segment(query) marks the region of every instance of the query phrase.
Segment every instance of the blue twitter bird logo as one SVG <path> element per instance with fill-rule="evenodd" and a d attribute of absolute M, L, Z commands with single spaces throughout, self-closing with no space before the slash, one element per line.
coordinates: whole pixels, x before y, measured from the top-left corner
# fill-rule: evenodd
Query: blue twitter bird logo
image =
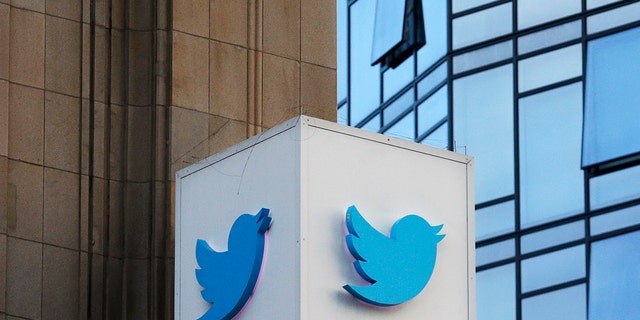
<path fill-rule="evenodd" d="M 261 269 L 265 246 L 265 233 L 270 226 L 272 219 L 269 215 L 270 209 L 262 208 L 256 215 L 244 214 L 237 218 L 230 231 L 228 242 L 228 252 L 217 252 L 208 245 L 206 241 L 198 239 L 196 246 L 196 260 L 201 269 L 195 269 L 197 281 L 204 289 L 200 292 L 204 300 L 213 304 L 205 314 L 199 319 L 208 320 L 231 319 L 240 312 L 253 292 Z"/>
<path fill-rule="evenodd" d="M 346 242 L 351 255 L 357 260 L 353 263 L 358 274 L 372 285 L 366 286 L 357 286 L 345 285 L 343 288 L 355 297 L 367 303 L 379 306 L 393 306 L 407 301 L 415 297 L 424 289 L 431 277 L 436 262 L 437 244 L 446 236 L 437 234 L 442 229 L 443 225 L 433 227 L 424 219 L 416 215 L 407 215 L 394 223 L 389 237 L 377 231 L 364 219 L 355 206 L 350 206 L 346 214 L 346 223 L 349 233 L 346 237 Z"/>

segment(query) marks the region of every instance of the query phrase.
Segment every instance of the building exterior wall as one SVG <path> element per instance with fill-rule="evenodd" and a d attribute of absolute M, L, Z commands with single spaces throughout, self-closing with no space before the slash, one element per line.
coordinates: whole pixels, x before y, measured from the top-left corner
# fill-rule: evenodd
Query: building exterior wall
<path fill-rule="evenodd" d="M 154 319 L 173 317 L 173 179 L 175 171 L 301 113 L 335 121 L 335 6 L 334 2 L 290 1 L 173 1 L 167 0 L 0 1 L 0 102 L 0 318 L 57 319 L 109 318 Z"/>

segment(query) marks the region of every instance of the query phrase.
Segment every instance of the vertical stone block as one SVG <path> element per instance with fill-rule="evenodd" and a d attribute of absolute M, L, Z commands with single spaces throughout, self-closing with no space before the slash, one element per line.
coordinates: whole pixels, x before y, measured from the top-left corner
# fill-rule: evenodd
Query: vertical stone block
<path fill-rule="evenodd" d="M 44 245 L 43 250 L 43 281 L 42 304 L 42 319 L 67 319 L 71 320 L 80 318 L 79 309 L 80 302 L 79 299 L 79 255 L 77 251 L 70 250 L 53 246 Z"/>
<path fill-rule="evenodd" d="M 252 1 L 238 1 L 216 0 L 210 0 L 210 38 L 224 42 L 231 43 L 244 47 L 247 47 L 248 11 L 248 6 Z"/>
<path fill-rule="evenodd" d="M 266 54 L 263 57 L 263 102 L 262 123 L 265 127 L 270 128 L 281 122 L 300 114 L 300 62 L 272 55 Z"/>
<path fill-rule="evenodd" d="M 0 4 L 0 43 L 6 44 L 4 45 L 0 46 L 0 79 L 9 80 L 9 54 L 10 48 L 7 44 L 10 43 L 10 6 L 8 5 Z"/>
<path fill-rule="evenodd" d="M 246 122 L 237 121 L 212 115 L 209 118 L 209 137 L 208 142 L 209 150 L 208 154 L 214 154 L 230 147 L 246 139 L 247 126 Z"/>
<path fill-rule="evenodd" d="M 45 10 L 48 15 L 52 15 L 60 17 L 79 22 L 81 21 L 81 10 L 82 6 L 80 1 L 74 0 L 57 0 L 55 1 L 47 1 L 45 5 Z"/>
<path fill-rule="evenodd" d="M 282 0 L 270 0 L 268 1 L 263 1 L 263 39 L 264 51 L 266 52 L 296 60 L 300 60 L 300 1 Z"/>
<path fill-rule="evenodd" d="M 211 41 L 210 57 L 210 108 L 209 113 L 231 119 L 243 121 L 247 121 L 247 50 L 243 48 L 215 41 Z"/>
<path fill-rule="evenodd" d="M 44 217 L 43 238 L 44 242 L 58 246 L 75 250 L 79 249 L 79 230 L 80 210 L 79 206 L 80 186 L 80 177 L 76 174 L 54 169 L 44 168 Z"/>
<path fill-rule="evenodd" d="M 9 123 L 9 82 L 5 80 L 0 80 L 0 156 L 8 156 L 8 139 L 9 133 L 8 129 Z"/>
<path fill-rule="evenodd" d="M 78 173 L 80 172 L 79 162 L 80 142 L 80 110 L 81 108 L 79 99 L 47 91 L 45 94 L 45 113 L 44 136 L 44 162 L 47 166 Z"/>
<path fill-rule="evenodd" d="M 171 177 L 173 177 L 176 170 L 185 167 L 202 159 L 207 156 L 208 150 L 209 120 L 207 114 L 187 109 L 172 106 L 171 110 L 172 116 L 171 135 L 170 139 L 172 144 L 171 153 L 171 162 L 172 166 Z"/>
<path fill-rule="evenodd" d="M 42 256 L 42 244 L 26 240 L 9 237 L 7 239 L 7 288 L 6 305 L 7 313 L 17 316 L 32 319 L 41 319 L 42 269 L 43 265 Z"/>
<path fill-rule="evenodd" d="M 315 65 L 304 63 L 301 64 L 301 92 L 302 114 L 335 122 L 337 117 L 336 102 L 336 70 Z"/>
<path fill-rule="evenodd" d="M 8 235 L 40 242 L 42 241 L 43 203 L 43 167 L 9 159 L 8 176 L 8 194 L 7 198 L 8 210 Z"/>
<path fill-rule="evenodd" d="M 302 61 L 320 65 L 331 68 L 336 68 L 336 1 L 327 1 L 301 0 L 301 57 Z"/>
<path fill-rule="evenodd" d="M 152 107 L 138 107 L 130 106 L 127 110 L 128 129 L 127 136 L 127 180 L 138 182 L 145 182 L 151 180 L 152 150 L 152 127 L 153 129 Z"/>
<path fill-rule="evenodd" d="M 45 19 L 43 14 L 16 8 L 12 8 L 10 14 L 10 19 L 11 23 L 9 47 L 10 53 L 10 79 L 15 82 L 39 88 L 43 88 L 44 84 L 44 73 Z M 42 1 L 42 10 L 44 10 L 44 1 Z"/>
<path fill-rule="evenodd" d="M 176 30 L 195 35 L 208 38 L 209 36 L 209 0 L 184 0 L 180 1 L 173 1 L 173 28 Z M 245 2 L 243 1 L 228 1 L 231 2 Z"/>
<path fill-rule="evenodd" d="M 209 40 L 189 35 L 179 32 L 172 32 L 173 38 L 172 74 L 173 78 L 172 85 L 172 102 L 174 105 L 201 111 L 208 112 L 209 92 Z"/>
<path fill-rule="evenodd" d="M 44 107 L 44 95 L 42 90 L 32 88 L 20 85 L 11 84 L 9 87 L 9 156 L 14 159 L 18 159 L 33 163 L 43 164 L 43 155 Z"/>
<path fill-rule="evenodd" d="M 80 96 L 80 72 L 81 50 L 80 39 L 81 41 L 81 27 L 80 23 L 48 15 L 46 16 L 45 63 L 45 89 L 54 91 L 74 96 Z"/>

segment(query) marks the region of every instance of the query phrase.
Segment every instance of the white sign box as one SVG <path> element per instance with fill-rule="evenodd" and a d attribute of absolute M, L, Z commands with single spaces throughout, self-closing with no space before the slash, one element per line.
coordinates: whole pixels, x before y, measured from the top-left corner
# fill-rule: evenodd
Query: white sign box
<path fill-rule="evenodd" d="M 264 234 L 263 254 L 255 289 L 234 319 L 435 319 L 461 320 L 475 319 L 475 292 L 473 158 L 466 156 L 308 117 L 300 116 L 176 173 L 176 246 L 175 319 L 198 319 L 216 305 L 205 301 L 200 291 L 206 289 L 226 299 L 233 295 L 231 285 L 236 279 L 198 261 L 195 250 L 198 240 L 204 240 L 215 252 L 238 251 L 228 247 L 229 236 L 235 221 L 243 214 L 257 215 L 262 208 L 270 209 L 271 227 Z M 417 215 L 435 227 L 441 225 L 440 235 L 433 272 L 424 290 L 405 302 L 385 307 L 364 302 L 345 290 L 343 286 L 365 287 L 371 285 L 354 267 L 354 254 L 346 240 L 346 235 L 359 233 L 355 249 L 366 251 L 360 245 L 367 245 L 366 269 L 379 261 L 386 261 L 390 275 L 383 275 L 384 279 L 396 277 L 393 262 L 397 260 L 389 246 L 381 245 L 378 251 L 376 241 L 388 240 L 394 223 L 408 215 Z M 196 269 L 205 269 L 215 281 L 223 281 L 225 288 L 204 288 L 196 278 Z M 362 230 L 365 221 L 385 236 L 370 241 Z M 363 219 L 352 216 L 347 224 L 347 209 L 356 206 Z M 394 285 L 402 290 L 415 286 L 414 281 Z M 244 237 L 234 236 L 255 245 L 255 235 Z M 405 237 L 400 227 L 394 228 L 398 239 Z M 415 242 L 399 246 L 409 252 Z M 394 295 L 393 290 L 391 285 L 382 293 Z M 378 285 L 386 281 L 373 274 Z M 242 262 L 236 274 L 244 274 Z M 417 259 L 402 260 L 408 265 Z M 418 228 L 414 222 L 408 228 Z"/>

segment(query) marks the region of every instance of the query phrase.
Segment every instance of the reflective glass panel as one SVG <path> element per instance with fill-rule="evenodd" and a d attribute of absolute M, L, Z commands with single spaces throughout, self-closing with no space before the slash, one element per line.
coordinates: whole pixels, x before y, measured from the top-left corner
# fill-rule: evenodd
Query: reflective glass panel
<path fill-rule="evenodd" d="M 623 320 L 637 319 L 640 314 L 640 270 L 640 251 L 638 247 L 640 240 L 640 232 L 635 232 L 592 243 L 591 254 L 589 294 L 589 320 L 606 320 L 610 319 Z"/>
<path fill-rule="evenodd" d="M 607 4 L 608 4 L 620 1 L 621 0 L 587 0 L 587 9 L 591 9 L 606 5 Z"/>
<path fill-rule="evenodd" d="M 386 131 L 383 133 L 386 135 L 395 137 L 411 141 L 415 140 L 415 112 L 412 111 L 406 115 L 398 122 Z"/>
<path fill-rule="evenodd" d="M 403 28 L 405 12 L 405 1 L 391 0 L 377 0 L 375 15 L 375 21 L 373 43 L 371 51 L 371 58 L 370 62 L 373 63 L 394 47 L 396 45 L 402 41 L 403 35 Z"/>
<path fill-rule="evenodd" d="M 419 135 L 430 129 L 440 121 L 447 116 L 447 108 L 448 110 L 447 102 L 448 86 L 445 85 L 417 107 L 418 113 L 418 133 Z"/>
<path fill-rule="evenodd" d="M 455 80 L 453 84 L 454 122 L 454 141 L 457 149 L 466 149 L 466 153 L 475 157 L 475 190 L 476 203 L 480 203 L 490 200 L 513 194 L 514 190 L 514 162 L 513 119 L 513 70 L 512 65 L 507 65 Z"/>
<path fill-rule="evenodd" d="M 522 320 L 583 320 L 587 319 L 586 288 L 585 283 L 575 286 L 531 297 L 522 301 Z"/>
<path fill-rule="evenodd" d="M 585 94 L 585 109 L 584 140 L 582 165 L 587 166 L 614 159 L 640 151 L 640 89 L 640 60 L 638 56 L 640 49 L 640 28 L 635 28 L 609 36 L 593 40 L 588 43 Z"/>
<path fill-rule="evenodd" d="M 523 29 L 554 20 L 573 14 L 581 12 L 581 0 L 564 0 L 560 1 L 552 0 L 518 0 L 517 4 L 518 16 L 518 28 Z"/>
<path fill-rule="evenodd" d="M 518 74 L 519 86 L 519 92 L 524 92 L 564 80 L 582 75 L 582 55 L 581 44 L 577 44 L 572 46 L 567 47 L 519 61 L 519 70 Z"/>
<path fill-rule="evenodd" d="M 452 23 L 453 33 L 453 49 L 457 49 L 506 34 L 512 32 L 512 3 L 507 3 L 495 7 L 454 19 Z"/>
<path fill-rule="evenodd" d="M 466 10 L 474 8 L 491 2 L 494 2 L 496 0 L 453 0 L 452 3 L 452 7 L 453 13 L 455 13 Z"/>
<path fill-rule="evenodd" d="M 551 247 L 557 245 L 584 238 L 585 230 L 584 220 L 567 224 L 523 236 L 521 239 L 521 252 L 524 254 Z"/>
<path fill-rule="evenodd" d="M 384 72 L 383 77 L 383 82 L 384 102 L 390 98 L 403 88 L 410 82 L 414 79 L 414 58 L 415 57 L 411 56 L 394 69 L 389 68 Z"/>
<path fill-rule="evenodd" d="M 497 236 L 514 231 L 515 223 L 515 204 L 513 200 L 476 210 L 476 240 L 478 241 Z"/>
<path fill-rule="evenodd" d="M 381 126 L 381 115 L 379 114 L 373 118 L 360 128 L 368 131 L 377 132 L 380 130 Z"/>
<path fill-rule="evenodd" d="M 590 179 L 590 205 L 592 210 L 594 210 L 640 197 L 640 166 L 637 166 L 614 172 L 601 176 Z"/>
<path fill-rule="evenodd" d="M 453 72 L 458 73 L 467 71 L 486 65 L 503 60 L 511 58 L 513 54 L 513 44 L 511 40 L 500 43 L 477 50 L 459 55 L 454 57 L 453 62 Z"/>
<path fill-rule="evenodd" d="M 640 19 L 640 1 L 632 4 L 616 9 L 599 14 L 591 16 L 587 18 L 587 32 L 591 34 L 633 22 Z"/>
<path fill-rule="evenodd" d="M 596 235 L 638 224 L 640 224 L 640 206 L 634 206 L 628 208 L 596 216 L 590 219 L 590 229 L 591 235 Z"/>
<path fill-rule="evenodd" d="M 371 46 L 373 35 L 373 23 L 375 11 L 375 1 L 358 1 L 351 6 L 350 30 L 351 34 L 350 55 L 349 59 L 350 63 L 350 92 L 351 118 L 351 125 L 356 125 L 377 108 L 380 103 L 380 73 L 378 65 L 374 66 L 370 65 Z"/>
<path fill-rule="evenodd" d="M 477 295 L 476 300 L 477 316 L 477 320 L 516 320 L 516 314 L 515 272 L 515 264 L 511 264 L 476 273 L 477 283 Z"/>
<path fill-rule="evenodd" d="M 505 241 L 504 241 L 481 247 L 476 248 L 476 265 L 479 266 L 498 261 L 514 257 L 515 253 L 515 239 L 510 239 Z"/>
<path fill-rule="evenodd" d="M 523 36 L 518 39 L 518 53 L 523 54 L 555 45 L 581 37 L 582 29 L 582 25 L 580 19 L 572 22 L 550 28 L 534 33 Z"/>
<path fill-rule="evenodd" d="M 524 228 L 584 211 L 584 172 L 580 169 L 582 114 L 582 83 L 576 83 L 520 99 L 519 105 L 520 175 L 521 216 L 521 227 Z"/>
<path fill-rule="evenodd" d="M 337 100 L 340 101 L 347 97 L 347 68 L 348 64 L 347 49 L 347 0 L 338 0 L 336 5 L 337 7 Z"/>
<path fill-rule="evenodd" d="M 407 109 L 411 107 L 414 100 L 414 90 L 409 90 L 388 106 L 384 109 L 383 114 L 384 125 L 386 125 L 392 121 L 403 112 Z"/>
<path fill-rule="evenodd" d="M 348 125 L 348 104 L 346 104 L 344 105 L 338 109 L 337 116 L 338 123 L 346 125 Z"/>
<path fill-rule="evenodd" d="M 422 5 L 424 17 L 425 29 L 426 45 L 418 50 L 418 75 L 427 69 L 446 54 L 447 48 L 448 22 L 447 24 L 447 1 L 442 1 L 422 0 Z"/>
<path fill-rule="evenodd" d="M 420 142 L 427 145 L 442 149 L 446 149 L 448 146 L 448 126 L 446 122 Z"/>
<path fill-rule="evenodd" d="M 585 247 L 580 245 L 524 260 L 521 265 L 522 275 L 522 289 L 523 293 L 578 279 L 585 277 Z"/>
<path fill-rule="evenodd" d="M 447 74 L 447 67 L 449 63 L 445 62 L 433 71 L 418 83 L 418 97 L 420 98 L 428 93 L 441 83 L 446 80 Z"/>

